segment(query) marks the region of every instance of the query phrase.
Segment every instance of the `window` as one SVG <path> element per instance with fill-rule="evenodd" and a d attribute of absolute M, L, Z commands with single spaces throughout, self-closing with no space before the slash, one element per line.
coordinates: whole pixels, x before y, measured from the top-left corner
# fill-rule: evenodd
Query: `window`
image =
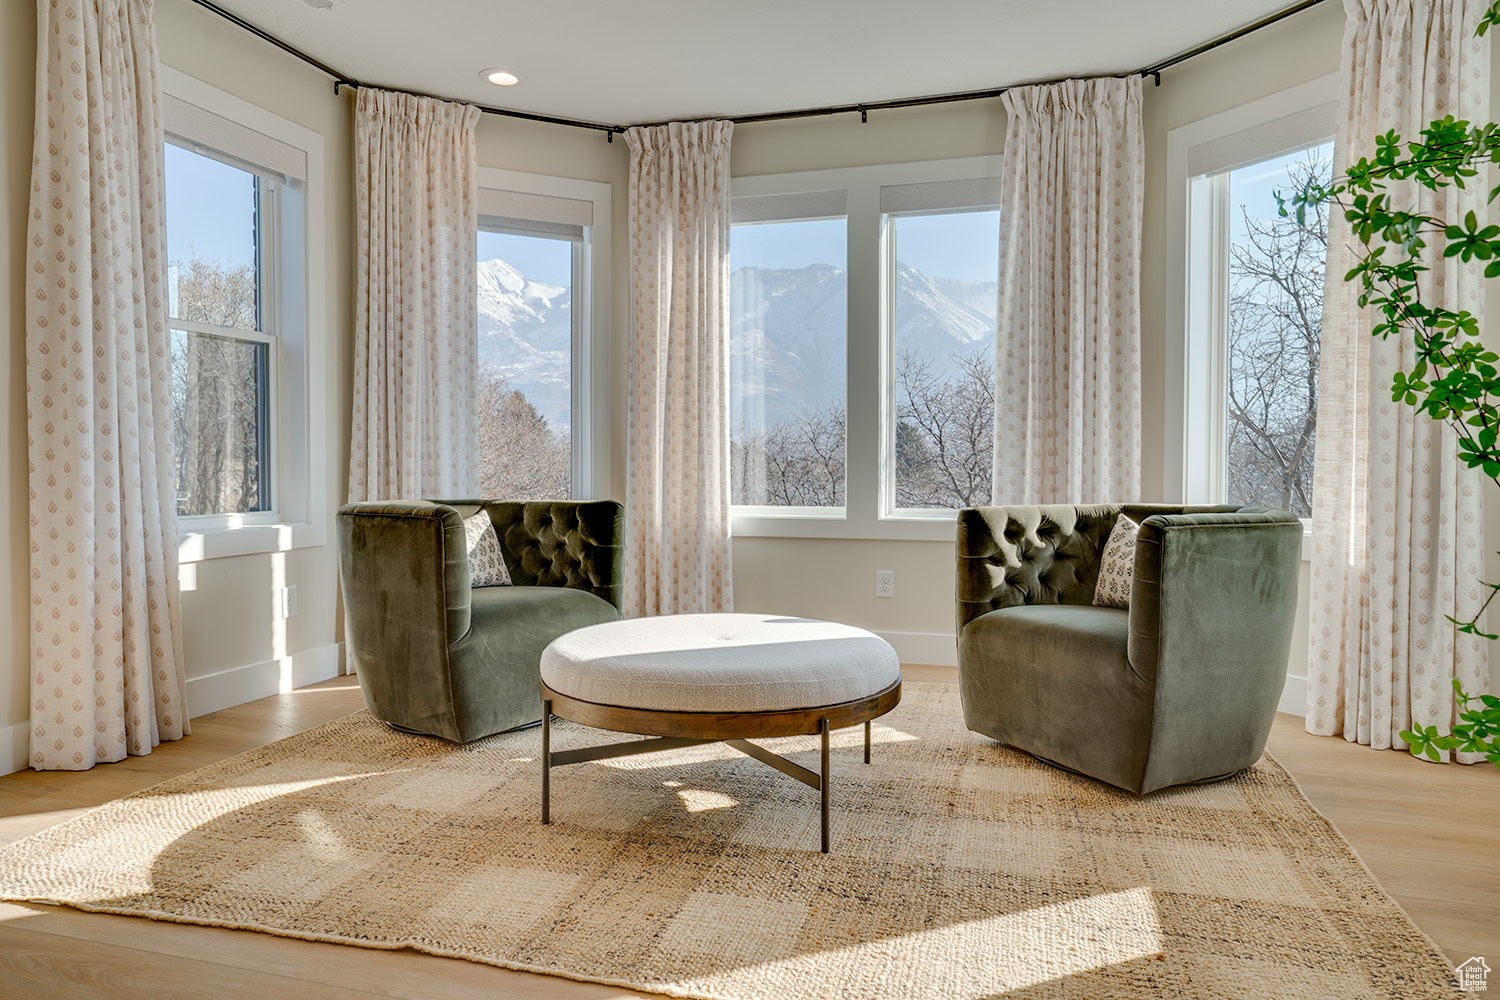
<path fill-rule="evenodd" d="M 276 345 L 273 323 L 263 323 L 262 298 L 273 296 L 274 261 L 266 261 L 260 249 L 262 182 L 259 176 L 168 142 L 165 149 L 169 303 L 173 389 L 174 452 L 179 516 L 267 511 L 271 509 L 270 466 L 272 353 Z"/>
<path fill-rule="evenodd" d="M 484 224 L 478 236 L 478 310 L 479 364 L 476 420 L 480 434 L 480 496 L 528 499 L 572 497 L 573 292 L 578 243 L 570 238 L 528 234 L 507 229 L 502 223 Z"/>
<path fill-rule="evenodd" d="M 593 353 L 603 345 L 595 332 L 606 322 L 608 297 L 599 305 L 598 284 L 607 281 L 608 186 L 482 168 L 477 263 L 479 373 L 475 406 L 480 442 L 480 495 L 519 500 L 590 497 L 594 483 L 607 480 L 607 469 L 597 469 L 592 441 L 606 437 L 608 406 L 593 404 L 592 372 L 604 369 Z"/>
<path fill-rule="evenodd" d="M 998 211 L 987 209 L 887 213 L 886 255 L 890 296 L 894 426 L 890 435 L 891 507 L 902 512 L 947 511 L 990 502 L 993 445 L 995 325 L 998 307 Z"/>
<path fill-rule="evenodd" d="M 173 393 L 174 464 L 178 514 L 191 526 L 216 517 L 219 523 L 269 521 L 279 513 L 277 459 L 305 453 L 305 443 L 286 440 L 295 432 L 306 434 L 301 349 L 305 323 L 304 181 L 306 153 L 171 96 L 166 100 L 168 125 L 164 156 L 168 299 Z"/>
<path fill-rule="evenodd" d="M 730 344 L 731 499 L 735 505 L 841 512 L 845 505 L 846 473 L 847 234 L 842 191 L 811 196 L 824 202 L 825 217 L 787 219 L 783 213 L 795 205 L 776 199 L 737 199 L 731 235 Z"/>
<path fill-rule="evenodd" d="M 1224 448 L 1225 501 L 1233 505 L 1278 507 L 1310 518 L 1312 511 L 1313 458 L 1316 436 L 1319 347 L 1328 235 L 1328 211 L 1309 212 L 1302 223 L 1280 216 L 1274 192 L 1302 188 L 1310 179 L 1331 180 L 1332 142 L 1270 158 L 1232 171 L 1218 185 L 1229 197 L 1226 398 L 1226 434 Z"/>
<path fill-rule="evenodd" d="M 1308 213 L 1303 223 L 1280 216 L 1275 195 L 1332 175 L 1334 112 L 1332 79 L 1323 79 L 1173 131 L 1169 137 L 1169 182 L 1184 194 L 1169 223 L 1185 235 L 1168 264 L 1172 282 L 1182 293 L 1168 322 L 1182 332 L 1169 340 L 1169 370 L 1182 378 L 1169 380 L 1168 412 L 1180 412 L 1181 426 L 1168 428 L 1168 452 L 1182 457 L 1179 483 L 1167 482 L 1168 493 L 1189 501 L 1277 507 L 1312 516 L 1320 334 L 1328 224 L 1327 210 Z"/>
<path fill-rule="evenodd" d="M 989 499 L 992 440 L 994 327 L 997 310 L 999 157 L 977 157 L 734 178 L 731 205 L 730 388 L 733 532 L 742 536 L 952 540 L 956 507 Z"/>
<path fill-rule="evenodd" d="M 338 483 L 327 456 L 327 392 L 311 392 L 326 380 L 324 226 L 307 224 L 322 217 L 323 137 L 312 131 L 168 67 L 162 67 L 168 302 L 173 388 L 174 469 L 180 523 L 178 560 L 185 565 L 209 559 L 322 545 L 326 537 L 328 496 Z"/>

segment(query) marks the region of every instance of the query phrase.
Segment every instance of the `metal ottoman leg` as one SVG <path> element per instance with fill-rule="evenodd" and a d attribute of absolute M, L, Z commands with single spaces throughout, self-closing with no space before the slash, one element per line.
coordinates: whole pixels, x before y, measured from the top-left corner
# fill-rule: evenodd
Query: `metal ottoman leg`
<path fill-rule="evenodd" d="M 830 766 L 829 748 L 830 734 L 830 723 L 826 717 L 820 721 L 821 744 L 821 830 L 822 835 L 821 850 L 825 854 L 829 853 Z"/>
<path fill-rule="evenodd" d="M 543 824 L 550 824 L 550 767 L 551 763 L 550 742 L 550 725 L 552 701 L 546 698 L 543 702 L 542 737 L 542 803 L 541 820 Z"/>

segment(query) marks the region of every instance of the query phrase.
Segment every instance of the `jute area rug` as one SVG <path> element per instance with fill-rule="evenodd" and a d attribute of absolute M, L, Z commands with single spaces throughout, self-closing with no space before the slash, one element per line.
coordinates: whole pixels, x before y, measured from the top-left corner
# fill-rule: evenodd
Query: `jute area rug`
<path fill-rule="evenodd" d="M 877 723 L 873 764 L 863 765 L 858 728 L 836 733 L 832 855 L 819 854 L 816 793 L 721 744 L 554 769 L 552 827 L 539 825 L 539 730 L 503 735 L 462 747 L 392 731 L 361 712 L 103 806 L 0 851 L 0 897 L 379 948 L 409 948 L 509 967 L 689 997 L 949 999 L 999 997 L 1421 998 L 1458 995 L 1449 965 L 1271 758 L 1226 783 L 1132 798 L 966 732 L 953 686 L 909 683 L 901 707 Z M 553 729 L 558 749 L 612 740 L 611 735 L 564 723 Z M 815 738 L 766 741 L 816 769 Z"/>

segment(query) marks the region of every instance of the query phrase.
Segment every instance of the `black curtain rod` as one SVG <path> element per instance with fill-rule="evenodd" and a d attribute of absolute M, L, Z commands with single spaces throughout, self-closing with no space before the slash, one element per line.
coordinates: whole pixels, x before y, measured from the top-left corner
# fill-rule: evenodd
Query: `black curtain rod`
<path fill-rule="evenodd" d="M 1299 3 L 1247 25 L 1230 33 L 1147 67 L 1139 71 L 1140 76 L 1152 76 L 1158 79 L 1162 71 L 1288 18 L 1323 2 L 1325 0 L 1303 0 Z"/>
<path fill-rule="evenodd" d="M 885 110 L 997 98 L 1014 87 L 1002 87 L 938 95 L 839 105 L 726 117 L 721 119 L 741 124 L 856 113 L 866 122 L 870 111 Z M 1201 45 L 1136 71 L 1114 74 L 1117 79 L 1134 76 L 1149 77 L 1160 87 L 1162 71 L 1309 9 L 1326 0 L 1301 0 L 1296 4 Z M 356 89 L 373 85 L 353 79 L 210 0 L 189 0 L 333 78 L 335 94 L 344 86 Z M 465 102 L 471 104 L 484 113 L 532 121 L 605 132 L 609 140 L 626 131 L 626 126 L 546 115 Z M 402 88 L 387 88 L 440 100 L 453 99 Z M 1030 86 L 1064 82 L 1063 78 L 1015 86 Z"/>

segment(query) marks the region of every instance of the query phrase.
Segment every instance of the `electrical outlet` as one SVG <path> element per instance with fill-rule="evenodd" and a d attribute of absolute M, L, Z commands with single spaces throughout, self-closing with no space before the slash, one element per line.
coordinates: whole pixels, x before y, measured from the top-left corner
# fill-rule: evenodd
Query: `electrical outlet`
<path fill-rule="evenodd" d="M 297 586 L 281 587 L 279 592 L 280 606 L 280 618 L 287 619 L 296 616 L 298 612 L 297 599 Z"/>
<path fill-rule="evenodd" d="M 875 574 L 875 597 L 880 598 L 893 598 L 895 590 L 895 575 L 893 570 L 877 570 Z"/>

